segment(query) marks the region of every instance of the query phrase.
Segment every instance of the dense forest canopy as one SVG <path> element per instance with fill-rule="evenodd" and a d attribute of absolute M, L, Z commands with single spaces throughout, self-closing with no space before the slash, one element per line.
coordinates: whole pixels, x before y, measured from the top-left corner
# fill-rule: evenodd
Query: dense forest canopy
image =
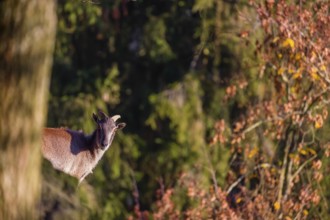
<path fill-rule="evenodd" d="M 111 115 L 120 114 L 127 125 L 123 131 L 119 132 L 113 144 L 91 175 L 77 188 L 76 180 L 54 170 L 46 160 L 43 165 L 42 218 L 49 219 L 179 219 L 193 218 L 210 219 L 322 219 L 329 215 L 329 194 L 326 187 L 330 180 L 326 174 L 329 168 L 328 122 L 329 84 L 329 7 L 326 1 L 303 0 L 299 1 L 191 0 L 129 1 L 125 0 L 69 1 L 59 0 L 57 7 L 58 22 L 49 100 L 47 127 L 66 127 L 91 133 L 95 127 L 91 118 L 92 113 L 102 109 Z"/>

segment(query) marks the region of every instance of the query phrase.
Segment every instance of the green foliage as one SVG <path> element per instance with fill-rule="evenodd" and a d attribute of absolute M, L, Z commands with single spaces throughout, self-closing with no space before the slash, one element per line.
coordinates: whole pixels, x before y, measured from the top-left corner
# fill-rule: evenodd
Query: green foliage
<path fill-rule="evenodd" d="M 195 12 L 206 10 L 212 9 L 214 6 L 214 0 L 197 0 L 195 3 L 193 8 L 191 9 Z"/>
<path fill-rule="evenodd" d="M 143 39 L 142 46 L 139 52 L 140 57 L 141 56 L 145 56 L 145 55 L 149 56 L 151 61 L 158 62 L 166 62 L 174 58 L 175 55 L 172 51 L 170 46 L 166 40 L 166 28 L 164 19 L 160 17 L 160 18 L 152 16 L 150 16 L 149 21 L 144 27 L 144 33 L 145 37 Z"/>
<path fill-rule="evenodd" d="M 260 40 L 267 38 L 261 27 L 259 18 L 245 1 L 161 1 L 157 2 L 139 1 L 101 1 L 97 4 L 78 1 L 59 1 L 58 8 L 59 21 L 49 102 L 48 126 L 57 127 L 64 126 L 90 133 L 96 128 L 90 116 L 98 109 L 106 111 L 111 115 L 120 114 L 127 127 L 116 136 L 113 144 L 93 172 L 78 189 L 74 189 L 76 183 L 74 179 L 53 171 L 49 164 L 44 166 L 45 186 L 51 185 L 52 194 L 42 196 L 46 204 L 60 203 L 60 207 L 74 207 L 67 212 L 63 209 L 55 210 L 45 206 L 44 211 L 51 216 L 82 217 L 89 219 L 123 219 L 133 216 L 141 219 L 139 211 L 153 211 L 156 216 L 148 216 L 152 219 L 163 211 L 170 197 L 173 203 L 172 212 L 165 210 L 168 219 L 174 218 L 177 213 L 193 213 L 199 210 L 206 217 L 208 201 L 215 210 L 229 210 L 228 206 L 219 208 L 218 198 L 224 198 L 225 192 L 221 192 L 216 199 L 210 190 L 217 186 L 225 188 L 235 181 L 244 170 L 252 170 L 259 162 L 256 155 L 262 155 L 263 159 L 269 157 L 260 146 L 269 145 L 274 146 L 280 142 L 267 137 L 262 138 L 262 129 L 270 125 L 265 123 L 253 132 L 247 131 L 244 144 L 236 143 L 238 131 L 244 131 L 256 118 L 243 124 L 239 122 L 258 111 L 254 105 L 278 98 L 276 94 L 278 86 L 272 77 L 275 73 L 271 64 L 262 66 L 266 58 L 261 56 L 263 48 Z M 189 182 L 194 182 L 195 191 L 189 187 Z M 68 198 L 61 198 L 62 191 L 68 194 Z M 261 111 L 262 118 L 268 116 Z M 313 116 L 321 112 L 314 111 Z"/>
<path fill-rule="evenodd" d="M 171 175 L 175 174 L 178 171 L 182 171 L 182 167 L 186 166 L 186 169 L 196 162 L 197 157 L 200 153 L 200 149 L 204 142 L 204 128 L 201 121 L 203 117 L 202 111 L 201 94 L 201 89 L 198 81 L 191 76 L 187 76 L 181 83 L 176 83 L 170 86 L 159 94 L 154 94 L 150 95 L 150 104 L 155 107 L 146 122 L 146 124 L 150 126 L 151 130 L 157 135 L 154 139 L 153 147 L 154 155 L 149 155 L 153 158 L 157 160 L 153 162 L 159 165 L 157 172 L 160 175 L 167 175 L 170 181 L 173 177 L 169 176 L 167 172 L 163 173 L 165 171 L 170 170 L 174 171 Z"/>

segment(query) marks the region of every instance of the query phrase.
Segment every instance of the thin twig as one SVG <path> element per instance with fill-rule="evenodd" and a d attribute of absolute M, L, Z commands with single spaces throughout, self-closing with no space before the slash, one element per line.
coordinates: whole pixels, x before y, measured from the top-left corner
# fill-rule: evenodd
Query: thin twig
<path fill-rule="evenodd" d="M 297 170 L 292 176 L 291 180 L 293 180 L 302 170 L 306 165 L 317 157 L 317 155 L 315 155 L 313 156 L 304 162 Z"/>
<path fill-rule="evenodd" d="M 286 141 L 286 145 L 284 151 L 284 158 L 282 167 L 280 172 L 279 187 L 277 202 L 280 204 L 280 203 L 282 199 L 283 190 L 285 181 L 285 177 L 287 166 L 289 154 L 290 148 L 290 144 L 287 143 L 287 141 Z M 287 128 L 285 140 L 289 140 L 288 139 L 290 134 L 290 126 Z"/>
<path fill-rule="evenodd" d="M 140 205 L 140 201 L 139 203 L 140 197 L 139 191 L 138 189 L 137 182 L 135 178 L 134 171 L 131 169 L 129 169 L 129 170 L 131 174 L 133 189 L 133 199 L 134 197 L 135 206 L 136 206 L 138 210 L 135 211 L 141 212 L 140 207 L 141 209 Z M 141 219 L 143 219 L 142 215 L 140 218 Z"/>
<path fill-rule="evenodd" d="M 262 120 L 260 121 L 259 121 L 247 128 L 242 132 L 243 135 L 251 131 L 259 126 L 265 122 L 266 121 Z"/>
<path fill-rule="evenodd" d="M 215 170 L 213 166 L 209 155 L 206 149 L 205 145 L 203 145 L 203 149 L 204 155 L 205 156 L 209 166 L 208 169 L 210 171 L 213 183 L 214 189 L 216 193 L 216 197 L 218 194 L 218 185 L 216 177 Z"/>
<path fill-rule="evenodd" d="M 260 168 L 268 168 L 274 166 L 268 163 L 263 163 L 259 165 L 258 165 L 253 168 L 253 171 L 247 173 L 239 177 L 235 182 L 231 184 L 229 188 L 227 189 L 226 193 L 229 194 L 243 179 L 244 178 L 248 175 L 255 171 L 256 170 Z"/>

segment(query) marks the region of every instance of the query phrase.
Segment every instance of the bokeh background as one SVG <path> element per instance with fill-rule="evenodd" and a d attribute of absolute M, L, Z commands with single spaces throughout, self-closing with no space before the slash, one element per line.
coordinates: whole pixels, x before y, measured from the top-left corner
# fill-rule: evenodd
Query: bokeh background
<path fill-rule="evenodd" d="M 111 115 L 120 114 L 127 127 L 118 133 L 111 147 L 94 170 L 78 188 L 76 179 L 54 170 L 48 161 L 44 160 L 42 166 L 42 201 L 40 207 L 41 219 L 220 219 L 221 215 L 230 219 L 240 216 L 245 219 L 307 218 L 325 219 L 329 212 L 328 203 L 330 195 L 326 187 L 329 182 L 328 176 L 315 182 L 315 172 L 327 173 L 326 149 L 328 125 L 326 118 L 327 105 L 313 98 L 319 94 L 317 88 L 327 88 L 328 84 L 321 86 L 322 76 L 328 76 L 329 62 L 317 48 L 317 56 L 323 56 L 323 63 L 309 60 L 309 64 L 319 68 L 313 73 L 307 66 L 302 74 L 293 76 L 289 69 L 298 72 L 298 67 L 304 67 L 296 56 L 305 48 L 293 25 L 307 26 L 304 20 L 299 24 L 297 10 L 325 7 L 321 1 L 291 1 L 287 4 L 282 1 L 262 1 L 255 3 L 245 0 L 160 0 L 156 1 L 140 0 L 86 0 L 57 1 L 58 23 L 48 105 L 47 127 L 66 127 L 91 133 L 95 127 L 90 115 L 100 109 Z M 311 103 L 309 118 L 312 131 L 308 133 L 308 120 L 298 126 L 289 105 L 297 111 L 304 108 L 308 100 L 303 98 L 304 93 L 320 105 L 316 110 Z M 302 30 L 308 39 L 318 45 L 316 38 L 329 36 L 320 32 L 316 35 L 308 35 L 309 30 Z M 305 19 L 319 23 L 316 9 Z M 301 177 L 293 188 L 289 187 L 293 175 Z M 323 162 L 322 168 L 311 166 L 318 161 Z M 299 56 L 312 57 L 310 50 L 304 54 Z M 324 9 L 323 14 L 328 15 L 329 9 Z M 290 150 L 285 151 L 287 145 L 293 146 Z M 284 206 L 293 208 L 285 212 Z M 279 184 L 288 190 L 278 189 Z M 328 93 L 322 93 L 326 101 Z M 299 197 L 305 191 L 306 198 Z M 281 29 L 281 22 L 287 25 Z"/>

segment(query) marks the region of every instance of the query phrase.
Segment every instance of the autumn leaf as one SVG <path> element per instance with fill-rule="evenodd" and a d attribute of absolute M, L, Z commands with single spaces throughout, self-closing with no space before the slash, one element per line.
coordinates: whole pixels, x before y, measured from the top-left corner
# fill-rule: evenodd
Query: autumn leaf
<path fill-rule="evenodd" d="M 311 153 L 309 154 L 316 155 L 316 151 L 315 150 L 311 148 L 307 148 L 307 150 Z"/>
<path fill-rule="evenodd" d="M 296 55 L 295 53 L 295 60 L 298 61 L 301 59 L 301 53 L 297 53 Z"/>
<path fill-rule="evenodd" d="M 241 196 L 240 198 L 239 196 L 236 200 L 236 203 L 239 204 L 242 200 Z"/>
<path fill-rule="evenodd" d="M 303 155 L 307 155 L 308 153 L 305 149 L 301 149 L 300 148 L 299 153 Z"/>
<path fill-rule="evenodd" d="M 284 68 L 282 68 L 282 67 L 278 69 L 277 73 L 278 75 L 282 75 L 284 72 L 285 71 Z"/>
<path fill-rule="evenodd" d="M 255 147 L 249 152 L 248 157 L 249 159 L 253 158 L 258 152 L 258 148 L 256 147 Z"/>
<path fill-rule="evenodd" d="M 272 41 L 274 43 L 276 43 L 279 39 L 279 37 L 275 37 Z"/>
<path fill-rule="evenodd" d="M 323 125 L 323 119 L 321 115 L 317 114 L 315 118 L 315 122 L 314 125 L 316 129 L 318 129 L 322 127 Z"/>
<path fill-rule="evenodd" d="M 326 67 L 327 66 L 323 65 L 321 66 L 320 67 L 321 72 L 322 71 L 326 71 Z"/>
<path fill-rule="evenodd" d="M 281 46 L 284 48 L 289 47 L 292 49 L 294 49 L 295 44 L 293 40 L 291 38 L 287 38 L 282 44 Z"/>
<path fill-rule="evenodd" d="M 309 210 L 304 209 L 303 212 L 304 216 L 307 216 L 309 212 L 307 211 Z"/>
<path fill-rule="evenodd" d="M 300 71 L 297 72 L 293 75 L 293 79 L 301 78 L 302 75 Z"/>
<path fill-rule="evenodd" d="M 316 129 L 318 129 L 322 127 L 322 124 L 320 122 L 316 121 L 314 126 L 315 126 Z"/>
<path fill-rule="evenodd" d="M 312 67 L 310 73 L 311 76 L 313 80 L 319 80 L 320 78 L 318 74 L 317 73 L 318 71 L 316 67 Z"/>
<path fill-rule="evenodd" d="M 275 211 L 276 210 L 279 210 L 280 208 L 280 203 L 277 201 L 276 201 L 273 206 L 274 206 Z"/>

